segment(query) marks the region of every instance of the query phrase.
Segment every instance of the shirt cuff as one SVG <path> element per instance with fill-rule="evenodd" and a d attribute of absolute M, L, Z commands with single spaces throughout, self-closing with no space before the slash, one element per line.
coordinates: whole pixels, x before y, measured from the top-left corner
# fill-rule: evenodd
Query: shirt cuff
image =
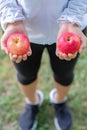
<path fill-rule="evenodd" d="M 73 24 L 77 24 L 80 28 L 82 31 L 83 27 L 82 20 L 79 20 L 83 18 L 78 18 L 75 16 L 70 17 L 66 15 L 62 15 L 61 17 L 57 19 L 58 24 L 60 22 L 64 23 L 62 22 L 69 22 Z"/>
<path fill-rule="evenodd" d="M 21 10 L 17 10 L 13 8 L 10 9 L 6 10 L 8 11 L 4 10 L 5 12 L 2 13 L 2 16 L 0 20 L 1 20 L 1 26 L 4 31 L 6 28 L 7 23 L 14 23 L 15 21 L 24 20 L 25 18 L 22 13 Z"/>

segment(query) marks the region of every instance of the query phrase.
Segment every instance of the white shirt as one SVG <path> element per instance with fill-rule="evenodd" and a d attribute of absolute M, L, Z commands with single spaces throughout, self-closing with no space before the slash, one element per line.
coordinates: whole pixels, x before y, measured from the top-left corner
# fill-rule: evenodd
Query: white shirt
<path fill-rule="evenodd" d="M 56 40 L 59 28 L 59 21 L 67 21 L 67 20 L 73 23 L 77 23 L 83 30 L 87 25 L 87 0 L 0 0 L 0 11 L 1 25 L 4 31 L 5 31 L 5 27 L 7 23 L 9 23 L 14 22 L 19 20 L 23 20 L 25 27 L 28 33 L 29 38 L 31 42 L 39 44 L 49 44 L 49 45 L 55 42 L 56 42 Z"/>

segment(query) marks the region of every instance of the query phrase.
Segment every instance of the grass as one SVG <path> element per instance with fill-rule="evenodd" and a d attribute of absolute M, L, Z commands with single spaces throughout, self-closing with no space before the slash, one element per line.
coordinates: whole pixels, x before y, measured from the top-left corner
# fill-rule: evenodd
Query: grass
<path fill-rule="evenodd" d="M 18 87 L 16 76 L 16 73 L 14 68 L 8 57 L 4 52 L 0 51 L 0 130 L 7 130 L 11 129 L 12 130 L 18 130 L 18 120 L 20 113 L 24 106 L 24 97 L 21 93 L 19 88 Z M 68 103 L 72 111 L 73 117 L 73 126 L 71 130 L 87 130 L 87 58 L 86 60 L 87 49 L 85 49 L 83 53 L 81 55 L 75 68 L 75 78 L 68 96 L 69 101 Z M 54 111 L 53 108 L 49 102 L 49 94 L 48 96 L 49 91 L 53 88 L 51 79 L 52 77 L 52 73 L 49 62 L 49 60 L 46 50 L 45 53 L 44 52 L 43 57 L 40 70 L 39 73 L 40 77 L 40 81 L 38 87 L 39 89 L 43 91 L 45 98 L 44 102 L 40 109 L 40 111 L 38 117 L 38 125 L 37 130 L 55 130 L 55 128 L 53 122 Z"/>

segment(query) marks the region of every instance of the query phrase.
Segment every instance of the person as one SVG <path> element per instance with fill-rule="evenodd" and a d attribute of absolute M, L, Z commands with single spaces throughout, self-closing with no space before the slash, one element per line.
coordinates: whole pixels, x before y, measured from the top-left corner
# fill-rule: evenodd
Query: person
<path fill-rule="evenodd" d="M 0 0 L 0 12 L 1 26 L 4 31 L 4 33 L 1 39 L 1 49 L 7 53 L 12 61 L 16 69 L 17 73 L 18 83 L 21 90 L 25 96 L 25 99 L 26 105 L 23 112 L 20 117 L 19 122 L 19 126 L 21 130 L 33 130 L 36 128 L 37 124 L 37 116 L 39 108 L 43 101 L 43 95 L 41 91 L 37 89 L 38 81 L 39 74 L 38 73 L 40 67 L 42 55 L 44 51 L 45 47 L 47 49 L 50 60 L 51 67 L 53 72 L 53 82 L 54 88 L 51 90 L 49 94 L 50 100 L 54 108 L 55 112 L 54 117 L 54 121 L 55 125 L 58 130 L 70 130 L 70 129 L 72 125 L 72 115 L 69 107 L 67 104 L 67 96 L 70 89 L 70 86 L 74 78 L 74 69 L 79 56 L 79 52 L 80 54 L 86 46 L 86 42 L 87 38 L 86 37 L 82 31 L 87 25 L 87 1 L 85 0 L 59 0 L 61 1 L 55 0 L 46 0 L 48 1 L 42 0 L 12 0 Z M 28 52 L 27 54 L 18 56 L 16 55 L 9 54 L 7 50 L 6 43 L 9 35 L 13 33 L 17 33 L 17 32 L 25 34 L 30 40 L 31 44 L 31 48 Z M 56 46 L 56 41 L 63 33 L 68 32 L 72 32 L 76 34 L 80 37 L 82 43 L 78 53 L 72 54 L 67 54 L 67 55 L 59 51 L 59 50 Z"/>

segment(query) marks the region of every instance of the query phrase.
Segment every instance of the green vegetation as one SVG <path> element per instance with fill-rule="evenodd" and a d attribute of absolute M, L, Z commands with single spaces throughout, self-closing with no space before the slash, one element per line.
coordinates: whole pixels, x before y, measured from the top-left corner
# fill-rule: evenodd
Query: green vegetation
<path fill-rule="evenodd" d="M 16 72 L 13 66 L 8 57 L 4 52 L 0 51 L 0 130 L 18 130 L 18 120 L 20 113 L 24 106 L 24 97 L 21 93 L 19 88 L 18 87 L 16 76 Z M 71 130 L 87 130 L 87 58 L 86 60 L 87 49 L 85 49 L 83 53 L 81 55 L 76 66 L 75 71 L 75 78 L 71 88 L 71 90 L 68 96 L 69 101 L 68 103 L 72 111 L 73 117 L 73 126 Z M 52 72 L 50 67 L 49 60 L 46 50 L 45 49 L 45 54 L 44 52 L 43 57 L 40 70 L 39 73 L 40 77 L 40 81 L 38 87 L 39 89 L 43 91 L 45 98 L 44 102 L 40 109 L 40 111 L 38 117 L 39 123 L 38 121 L 38 126 L 37 130 L 55 130 L 55 128 L 53 122 L 54 111 L 49 101 L 49 91 L 53 88 L 52 83 Z"/>

